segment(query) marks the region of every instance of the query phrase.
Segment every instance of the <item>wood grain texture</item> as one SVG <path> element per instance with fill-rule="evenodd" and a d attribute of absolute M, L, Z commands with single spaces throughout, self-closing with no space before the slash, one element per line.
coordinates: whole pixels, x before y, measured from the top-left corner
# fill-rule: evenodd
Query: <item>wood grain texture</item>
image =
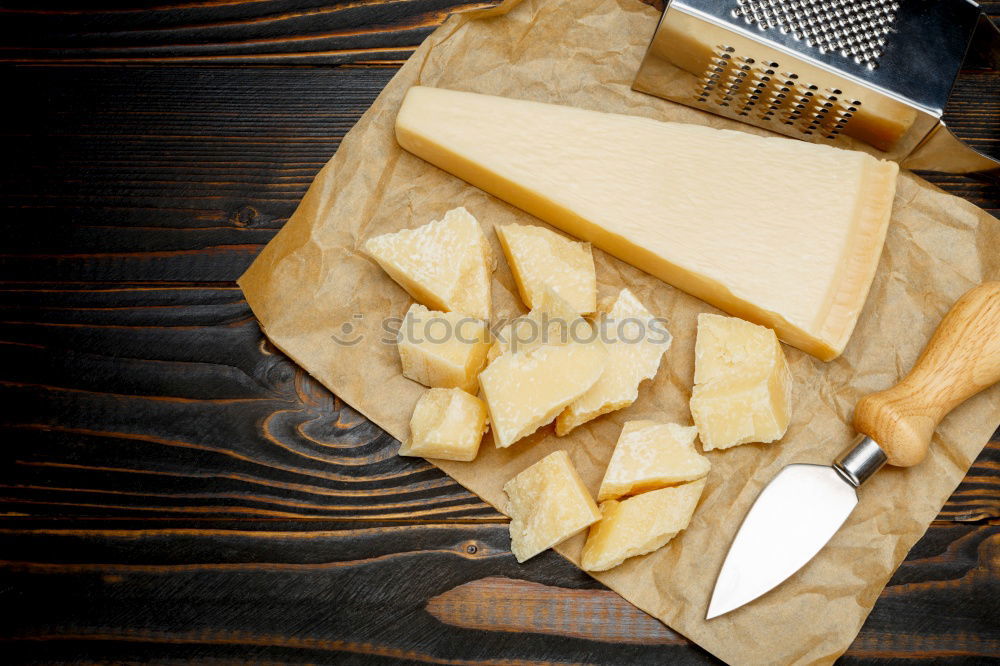
<path fill-rule="evenodd" d="M 143 529 L 43 528 L 0 530 L 0 588 L 5 602 L 16 602 L 20 612 L 0 628 L 6 656 L 28 660 L 102 659 L 163 661 L 168 659 L 322 661 L 362 655 L 447 663 L 519 663 L 543 661 L 565 663 L 706 663 L 711 657 L 635 609 L 550 551 L 525 566 L 517 564 L 510 552 L 504 525 L 389 525 L 374 523 L 347 525 L 341 522 L 309 529 L 252 525 L 237 529 L 147 527 Z M 963 591 L 989 598 L 993 579 L 988 571 L 1000 548 L 1000 527 L 981 525 L 937 526 L 915 549 L 883 594 L 880 606 L 853 647 L 848 661 L 867 664 L 887 658 L 988 658 L 1000 648 L 995 629 L 996 600 L 971 605 L 960 596 Z"/>
<path fill-rule="evenodd" d="M 82 661 L 562 663 L 703 663 L 713 661 L 705 652 L 638 611 L 549 551 L 521 567 L 510 555 L 504 517 L 424 462 L 394 457 L 398 444 L 309 378 L 265 341 L 233 281 L 291 214 L 312 178 L 404 59 L 451 8 L 489 4 L 443 0 L 324 2 L 317 0 L 227 0 L 223 2 L 4 3 L 0 17 L 0 72 L 14 118 L 0 128 L 7 159 L 0 161 L 0 399 L 0 470 L 0 603 L 18 613 L 0 628 L 5 662 Z M 902 659 L 953 662 L 986 660 L 1000 653 L 1000 602 L 995 594 L 1000 547 L 1000 438 L 996 435 L 888 587 L 845 661 L 870 664 Z M 949 108 L 949 123 L 977 146 L 997 148 L 1000 76 L 968 71 Z M 1000 191 L 956 176 L 932 176 L 933 181 L 997 214 Z"/>
<path fill-rule="evenodd" d="M 85 9 L 74 3 L 40 5 L 32 1 L 7 3 L 0 11 L 0 62 L 62 64 L 141 64 L 324 65 L 362 62 L 398 65 L 453 11 L 492 6 L 497 2 L 461 0 L 345 0 L 338 2 L 310 0 L 254 0 L 200 3 L 132 2 L 121 8 L 96 6 Z"/>

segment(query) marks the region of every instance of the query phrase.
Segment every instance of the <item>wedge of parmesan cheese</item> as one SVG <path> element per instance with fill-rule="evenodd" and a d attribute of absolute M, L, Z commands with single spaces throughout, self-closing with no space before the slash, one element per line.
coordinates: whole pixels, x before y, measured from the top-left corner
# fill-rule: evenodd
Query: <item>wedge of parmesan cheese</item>
<path fill-rule="evenodd" d="M 477 220 L 463 206 L 447 212 L 441 220 L 434 221 L 414 229 L 408 229 L 371 238 L 364 245 L 364 251 L 371 257 L 418 302 L 434 310 L 463 313 L 484 320 L 489 320 L 491 313 L 491 274 L 496 266 L 495 258 Z"/>
<path fill-rule="evenodd" d="M 402 147 L 478 187 L 619 258 L 730 313 L 775 329 L 783 340 L 826 361 L 840 354 L 850 337 L 869 290 L 880 257 L 895 192 L 897 165 L 859 152 L 784 138 L 762 137 L 747 133 L 434 88 L 411 87 L 396 118 L 396 136 Z"/>
<path fill-rule="evenodd" d="M 518 562 L 522 562 L 570 538 L 601 518 L 601 514 L 566 452 L 560 450 L 552 453 L 521 472 L 505 484 L 504 490 L 509 499 L 507 512 L 510 517 L 511 549 Z"/>
<path fill-rule="evenodd" d="M 648 492 L 628 498 L 623 501 L 609 500 L 600 505 L 602 519 L 592 526 L 582 553 L 581 567 L 589 571 L 603 571 L 619 565 L 626 559 L 652 552 L 662 547 L 688 526 L 706 483 L 705 478 L 690 483 Z"/>
<path fill-rule="evenodd" d="M 781 346 L 772 330 L 735 318 L 703 313 L 699 315 L 695 352 L 695 383 L 690 401 L 690 407 L 704 450 L 722 449 L 751 442 L 771 442 L 779 439 L 785 434 L 791 418 L 793 379 Z"/>
<path fill-rule="evenodd" d="M 495 228 L 515 279 L 522 300 L 528 308 L 535 308 L 545 289 L 552 289 L 579 314 L 592 314 L 596 308 L 596 274 L 590 244 L 573 241 L 543 227 L 526 225 L 512 224 Z"/>
<path fill-rule="evenodd" d="M 471 461 L 475 459 L 483 436 L 487 428 L 487 408 L 482 400 L 459 389 L 434 388 L 428 391 L 418 400 L 410 422 L 410 437 L 399 449 L 399 455 L 462 461 Z"/>
<path fill-rule="evenodd" d="M 589 390 L 569 405 L 558 417 L 556 423 L 556 435 L 565 435 L 579 425 L 604 414 L 629 406 L 637 399 L 639 386 L 643 381 L 654 377 L 664 354 L 671 345 L 672 338 L 662 320 L 652 315 L 630 290 L 623 289 L 610 309 L 597 323 L 608 351 L 608 360 L 603 374 Z"/>
<path fill-rule="evenodd" d="M 492 345 L 487 324 L 480 319 L 454 312 L 448 313 L 432 311 L 421 305 L 413 303 L 407 312 L 400 327 L 397 339 L 397 345 L 401 360 L 403 375 L 428 387 L 447 388 L 458 388 L 475 393 L 478 385 L 478 373 L 485 366 L 487 354 Z"/>
<path fill-rule="evenodd" d="M 711 468 L 709 460 L 696 451 L 694 444 L 698 429 L 671 423 L 662 424 L 647 420 L 625 422 L 599 489 L 598 502 L 661 488 L 668 485 L 696 480 L 706 476 Z"/>

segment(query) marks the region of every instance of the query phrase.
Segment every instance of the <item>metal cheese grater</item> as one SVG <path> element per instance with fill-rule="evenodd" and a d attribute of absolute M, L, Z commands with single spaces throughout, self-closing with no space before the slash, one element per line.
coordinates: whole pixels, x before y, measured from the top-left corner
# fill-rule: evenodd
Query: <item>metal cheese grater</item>
<path fill-rule="evenodd" d="M 967 0 L 672 0 L 665 9 L 632 88 L 802 140 L 843 144 L 852 139 L 872 147 L 882 157 L 899 161 L 903 167 L 965 174 L 1000 183 L 1000 162 L 965 145 L 940 120 L 954 82 L 962 68 L 1000 67 L 1000 31 L 973 1 Z"/>

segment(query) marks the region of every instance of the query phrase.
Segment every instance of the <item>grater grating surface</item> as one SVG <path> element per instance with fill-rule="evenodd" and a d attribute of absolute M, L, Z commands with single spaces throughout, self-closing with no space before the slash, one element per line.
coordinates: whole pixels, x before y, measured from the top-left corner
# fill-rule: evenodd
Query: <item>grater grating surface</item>
<path fill-rule="evenodd" d="M 898 160 L 903 167 L 966 174 L 1000 184 L 1000 160 L 964 145 L 941 120 L 954 83 L 964 65 L 971 68 L 986 66 L 1000 69 L 1000 30 L 973 0 L 669 0 L 632 85 L 633 89 L 798 139 L 873 151 L 882 158 Z"/>
<path fill-rule="evenodd" d="M 788 125 L 780 131 L 794 130 L 806 136 L 815 135 L 815 138 L 834 139 L 847 125 L 862 104 L 860 100 L 847 96 L 838 88 L 824 88 L 812 82 L 802 80 L 797 73 L 783 70 L 778 62 L 758 59 L 738 52 L 734 46 L 723 44 L 717 46 L 703 74 L 696 83 L 694 101 L 701 104 L 712 104 L 723 107 L 741 117 L 760 123 Z"/>
<path fill-rule="evenodd" d="M 763 30 L 777 30 L 784 34 L 789 34 L 823 53 L 832 52 L 874 69 L 877 65 L 893 27 L 900 4 L 898 0 L 737 0 L 739 7 L 732 9 L 732 16 Z"/>

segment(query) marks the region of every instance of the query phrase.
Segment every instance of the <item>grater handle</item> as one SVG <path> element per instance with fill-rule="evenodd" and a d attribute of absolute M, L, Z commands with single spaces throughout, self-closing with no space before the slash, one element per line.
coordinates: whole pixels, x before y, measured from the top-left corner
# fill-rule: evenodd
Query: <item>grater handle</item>
<path fill-rule="evenodd" d="M 914 170 L 926 170 L 947 173 L 961 174 L 991 183 L 1000 183 L 1000 161 L 971 148 L 951 132 L 941 120 L 922 142 L 908 157 L 901 161 L 901 166 Z"/>

